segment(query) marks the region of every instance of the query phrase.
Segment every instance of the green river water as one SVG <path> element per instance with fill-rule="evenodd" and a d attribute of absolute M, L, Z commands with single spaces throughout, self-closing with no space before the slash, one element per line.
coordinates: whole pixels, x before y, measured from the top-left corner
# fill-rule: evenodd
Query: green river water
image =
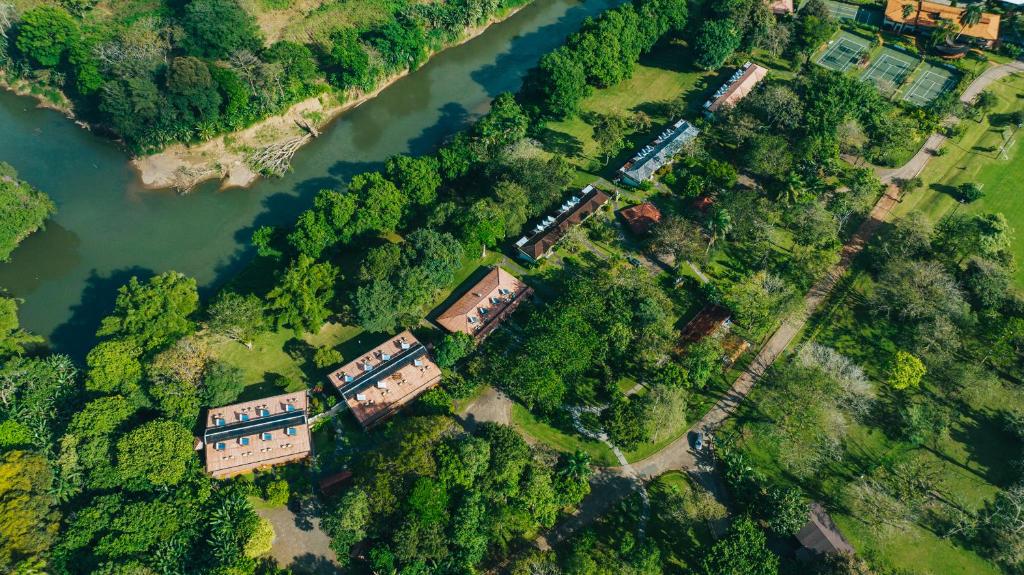
<path fill-rule="evenodd" d="M 294 158 L 292 173 L 281 179 L 261 180 L 251 188 L 217 191 L 218 184 L 210 182 L 188 195 L 143 189 L 124 152 L 113 143 L 87 132 L 55 112 L 35 108 L 33 100 L 0 92 L 0 159 L 13 165 L 24 179 L 51 195 L 59 210 L 44 230 L 31 236 L 14 252 L 11 262 L 0 264 L 0 287 L 22 300 L 20 315 L 23 327 L 48 338 L 54 350 L 80 356 L 92 345 L 99 320 L 111 310 L 117 288 L 134 274 L 143 277 L 173 269 L 196 278 L 206 293 L 240 269 L 252 256 L 247 240 L 257 226 L 290 223 L 320 189 L 341 186 L 354 174 L 378 167 L 393 153 L 429 153 L 441 140 L 485 112 L 496 94 L 517 90 L 525 73 L 542 55 L 557 46 L 585 19 L 619 3 L 615 0 L 539 0 L 465 44 L 447 50 L 370 101 L 344 114 Z"/>

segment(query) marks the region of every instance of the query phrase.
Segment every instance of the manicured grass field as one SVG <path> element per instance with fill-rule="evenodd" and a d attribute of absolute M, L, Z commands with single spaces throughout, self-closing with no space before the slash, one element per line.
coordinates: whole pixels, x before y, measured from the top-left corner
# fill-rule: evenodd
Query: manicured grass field
<path fill-rule="evenodd" d="M 651 129 L 634 135 L 621 155 L 623 161 L 633 154 L 634 149 L 646 143 L 659 133 L 670 119 L 665 116 L 659 105 L 682 96 L 686 98 L 688 105 L 686 116 L 690 121 L 698 117 L 704 98 L 717 87 L 718 73 L 694 70 L 691 64 L 693 58 L 687 47 L 679 42 L 655 48 L 652 53 L 642 57 L 640 63 L 635 66 L 633 76 L 610 88 L 597 90 L 583 102 L 583 113 L 569 120 L 547 123 L 545 136 L 541 138 L 548 149 L 568 155 L 591 179 L 596 175 L 609 176 L 622 164 L 614 157 L 599 174 L 591 172 L 595 162 L 603 164 L 605 158 L 599 154 L 599 145 L 594 141 L 592 125 L 585 120 L 590 114 L 626 114 L 641 111 L 649 115 L 653 123 Z"/>
<path fill-rule="evenodd" d="M 572 453 L 579 449 L 590 455 L 593 464 L 599 466 L 614 466 L 618 464 L 610 449 L 602 443 L 582 438 L 577 434 L 566 433 L 544 422 L 539 420 L 522 405 L 515 403 L 512 408 L 511 417 L 512 424 L 531 440 L 539 442 L 551 448 L 564 453 Z"/>
<path fill-rule="evenodd" d="M 1021 194 L 1021 176 L 1024 172 L 1024 146 L 1019 143 L 1024 134 L 1004 119 L 1007 113 L 1024 108 L 1024 77 L 1018 75 L 1009 77 L 992 85 L 989 90 L 997 96 L 999 104 L 984 121 L 963 120 L 968 129 L 963 136 L 945 144 L 945 155 L 932 158 L 922 175 L 924 187 L 908 195 L 895 212 L 899 217 L 915 209 L 924 213 L 934 222 L 955 208 L 971 213 L 986 212 L 1002 212 L 1017 232 L 1012 245 L 1015 258 L 1019 263 L 1024 263 L 1024 198 Z M 959 185 L 966 182 L 975 182 L 983 186 L 984 197 L 974 203 L 957 208 L 958 203 L 952 194 Z M 1019 266 L 1013 274 L 1019 287 L 1024 287 L 1024 266 Z"/>

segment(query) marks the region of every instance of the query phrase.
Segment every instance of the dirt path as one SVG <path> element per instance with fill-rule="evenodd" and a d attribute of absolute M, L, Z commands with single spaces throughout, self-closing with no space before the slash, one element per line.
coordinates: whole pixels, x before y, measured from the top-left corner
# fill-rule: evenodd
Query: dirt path
<path fill-rule="evenodd" d="M 330 539 L 319 527 L 319 515 L 314 508 L 301 508 L 296 511 L 286 506 L 258 510 L 259 515 L 269 520 L 273 526 L 276 535 L 270 555 L 277 560 L 279 566 L 292 569 L 296 574 L 309 575 L 328 575 L 341 572 L 341 566 L 337 563 L 335 553 L 330 548 Z"/>

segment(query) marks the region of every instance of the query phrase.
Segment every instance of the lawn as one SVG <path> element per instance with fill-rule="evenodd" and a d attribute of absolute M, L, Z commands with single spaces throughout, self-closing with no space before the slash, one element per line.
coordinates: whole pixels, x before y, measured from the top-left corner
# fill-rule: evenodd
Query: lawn
<path fill-rule="evenodd" d="M 698 116 L 705 96 L 713 91 L 732 69 L 725 69 L 720 73 L 694 70 L 691 64 L 693 58 L 688 48 L 682 43 L 675 42 L 658 48 L 642 58 L 634 68 L 633 76 L 610 88 L 597 90 L 582 102 L 583 113 L 569 120 L 547 123 L 541 139 L 547 149 L 565 154 L 587 175 L 584 179 L 611 175 L 633 151 L 653 139 L 670 119 L 665 116 L 662 104 L 683 96 L 688 104 L 686 117 L 692 120 Z M 599 147 L 593 138 L 593 127 L 584 119 L 593 114 L 628 114 L 642 111 L 652 119 L 650 130 L 642 130 L 629 138 L 620 158 L 607 159 L 599 154 Z M 600 166 L 604 168 L 593 171 Z"/>
<path fill-rule="evenodd" d="M 994 111 L 982 121 L 964 120 L 967 129 L 962 136 L 946 144 L 944 155 L 932 158 L 921 176 L 924 187 L 908 195 L 894 213 L 899 216 L 915 210 L 923 212 L 934 222 L 956 208 L 970 213 L 989 212 L 1002 212 L 1017 231 L 1012 247 L 1017 262 L 1024 262 L 1024 202 L 1018 194 L 1021 189 L 1020 180 L 1024 163 L 1024 146 L 1020 145 L 1021 132 L 1006 122 L 1005 114 L 1024 108 L 1024 77 L 1017 74 L 994 84 L 989 90 L 998 97 L 998 104 Z M 975 182 L 983 186 L 984 197 L 976 202 L 958 208 L 958 202 L 951 194 L 961 183 Z M 1019 287 L 1024 287 L 1024 266 L 1018 266 L 1014 276 Z"/>
<path fill-rule="evenodd" d="M 312 356 L 317 348 L 330 347 L 342 352 L 342 364 L 383 340 L 391 334 L 370 334 L 357 326 L 328 321 L 316 334 L 304 334 L 300 337 L 288 329 L 273 330 L 255 338 L 252 351 L 234 341 L 219 341 L 212 345 L 213 354 L 219 360 L 242 369 L 246 389 L 240 399 L 256 398 L 283 392 L 303 389 L 323 380 L 330 368 L 319 369 L 313 365 Z M 425 308 L 424 313 L 460 294 L 458 290 L 467 279 L 477 276 L 485 268 L 502 260 L 501 253 L 491 252 L 483 257 L 466 257 L 449 290 L 441 291 Z M 258 270 L 246 270 L 256 276 Z"/>
<path fill-rule="evenodd" d="M 619 465 L 609 448 L 602 443 L 584 438 L 574 433 L 566 433 L 538 419 L 522 405 L 514 403 L 511 412 L 511 421 L 513 426 L 526 436 L 528 440 L 539 442 L 557 451 L 565 453 L 571 453 L 581 449 L 589 455 L 594 465 L 606 467 Z"/>
<path fill-rule="evenodd" d="M 903 531 L 881 528 L 864 522 L 851 513 L 846 486 L 871 467 L 885 461 L 921 460 L 941 478 L 938 489 L 944 496 L 977 511 L 1000 488 L 1010 485 L 1017 477 L 1011 461 L 1018 449 L 1011 436 L 1002 430 L 1000 412 L 1012 406 L 1024 406 L 1024 399 L 1008 385 L 996 385 L 955 398 L 943 396 L 944 390 L 929 383 L 926 376 L 921 393 L 936 395 L 957 408 L 948 434 L 919 448 L 888 436 L 873 423 L 851 421 L 845 441 L 846 455 L 842 461 L 823 466 L 814 477 L 801 480 L 788 473 L 780 462 L 778 448 L 756 406 L 771 392 L 770 388 L 756 387 L 732 426 L 741 430 L 741 447 L 759 469 L 777 481 L 798 483 L 811 497 L 824 501 L 837 523 L 859 553 L 879 567 L 902 569 L 909 573 L 996 574 L 1001 571 L 981 556 L 930 530 L 925 518 Z M 897 331 L 885 321 L 869 315 L 860 304 L 873 287 L 869 275 L 862 273 L 850 277 L 840 286 L 829 305 L 810 322 L 801 339 L 833 347 L 859 364 L 876 384 L 885 376 L 885 364 L 899 346 Z"/>

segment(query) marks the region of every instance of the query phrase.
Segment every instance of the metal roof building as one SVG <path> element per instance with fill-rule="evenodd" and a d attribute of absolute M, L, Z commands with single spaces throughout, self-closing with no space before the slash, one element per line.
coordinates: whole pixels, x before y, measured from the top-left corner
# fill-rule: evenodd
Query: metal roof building
<path fill-rule="evenodd" d="M 651 179 L 657 170 L 670 163 L 688 142 L 694 139 L 701 132 L 686 120 L 679 120 L 660 134 L 653 142 L 643 148 L 628 162 L 619 171 L 619 175 L 624 182 L 633 186 L 637 186 Z"/>

